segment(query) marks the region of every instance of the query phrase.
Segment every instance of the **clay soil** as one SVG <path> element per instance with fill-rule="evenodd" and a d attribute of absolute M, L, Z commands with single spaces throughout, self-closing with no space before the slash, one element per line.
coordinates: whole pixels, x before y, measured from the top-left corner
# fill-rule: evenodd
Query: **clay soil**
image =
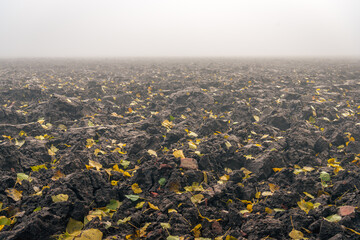
<path fill-rule="evenodd" d="M 360 60 L 193 59 L 45 60 L 0 60 L 0 239 L 242 239 L 360 239 Z"/>

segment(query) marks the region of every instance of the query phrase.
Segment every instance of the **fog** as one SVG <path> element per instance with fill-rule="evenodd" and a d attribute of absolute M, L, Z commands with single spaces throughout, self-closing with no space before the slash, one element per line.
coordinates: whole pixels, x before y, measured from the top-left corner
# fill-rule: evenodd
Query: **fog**
<path fill-rule="evenodd" d="M 121 57 L 218 57 L 299 56 L 340 56 L 360 57 L 360 1 L 356 0 L 219 0 L 98 0 L 0 0 L 0 57 Z"/>

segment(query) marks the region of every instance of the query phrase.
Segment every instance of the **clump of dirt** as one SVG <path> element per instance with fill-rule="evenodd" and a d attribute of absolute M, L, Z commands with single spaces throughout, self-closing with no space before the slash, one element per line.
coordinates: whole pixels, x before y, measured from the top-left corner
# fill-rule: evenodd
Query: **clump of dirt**
<path fill-rule="evenodd" d="M 224 239 L 360 239 L 360 121 L 360 64 L 358 60 L 337 61 L 333 60 L 232 60 L 221 59 L 163 60 L 132 61 L 120 60 L 85 61 L 35 60 L 2 61 L 0 65 L 0 239 Z"/>

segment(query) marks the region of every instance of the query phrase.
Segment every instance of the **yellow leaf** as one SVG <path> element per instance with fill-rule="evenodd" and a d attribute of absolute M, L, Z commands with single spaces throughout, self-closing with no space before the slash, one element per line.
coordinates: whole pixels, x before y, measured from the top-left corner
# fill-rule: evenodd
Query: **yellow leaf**
<path fill-rule="evenodd" d="M 254 211 L 253 210 L 253 204 L 248 204 L 247 206 L 247 210 L 250 212 Z"/>
<path fill-rule="evenodd" d="M 119 181 L 112 180 L 111 183 L 111 185 L 116 186 L 117 185 Z"/>
<path fill-rule="evenodd" d="M 134 193 L 137 194 L 141 193 L 142 191 L 138 184 L 136 183 L 135 183 L 131 186 Z"/>
<path fill-rule="evenodd" d="M 98 156 L 99 153 L 104 154 L 102 155 L 106 154 L 106 152 L 99 149 L 95 149 L 94 151 L 94 155 L 97 156 Z"/>
<path fill-rule="evenodd" d="M 256 198 L 260 198 L 261 196 L 261 192 L 256 192 L 255 197 Z"/>
<path fill-rule="evenodd" d="M 54 203 L 67 201 L 69 197 L 68 195 L 64 194 L 60 194 L 52 196 L 51 197 Z"/>
<path fill-rule="evenodd" d="M 51 156 L 55 156 L 57 151 L 60 149 L 58 149 L 53 145 L 52 144 L 50 149 L 48 149 L 48 154 Z"/>
<path fill-rule="evenodd" d="M 124 170 L 123 175 L 127 177 L 131 177 L 131 174 L 129 172 L 125 171 Z"/>
<path fill-rule="evenodd" d="M 167 128 L 169 131 L 174 125 L 174 124 L 168 120 L 165 120 L 162 122 L 162 126 Z"/>
<path fill-rule="evenodd" d="M 89 160 L 89 164 L 91 167 L 95 167 L 97 171 L 101 171 L 100 170 L 102 167 L 103 166 L 99 163 L 91 160 Z"/>
<path fill-rule="evenodd" d="M 142 208 L 145 203 L 145 201 L 137 203 L 138 204 L 134 207 L 137 209 L 138 209 Z"/>
<path fill-rule="evenodd" d="M 195 204 L 197 204 L 201 202 L 204 197 L 202 194 L 195 194 L 197 195 L 193 195 L 191 198 L 191 202 Z"/>
<path fill-rule="evenodd" d="M 278 172 L 282 170 L 284 168 L 273 168 L 274 173 L 275 172 Z"/>
<path fill-rule="evenodd" d="M 269 191 L 264 191 L 263 193 L 262 191 L 262 196 L 266 197 L 267 196 L 272 196 L 273 194 L 273 192 Z"/>
<path fill-rule="evenodd" d="M 66 228 L 66 232 L 70 234 L 71 234 L 77 231 L 81 231 L 84 225 L 83 224 L 81 221 L 73 220 L 75 219 L 70 218 Z"/>
<path fill-rule="evenodd" d="M 132 108 L 128 108 L 128 112 L 131 113 L 133 112 Z"/>
<path fill-rule="evenodd" d="M 86 146 L 87 148 L 91 148 L 95 143 L 96 142 L 92 139 L 87 139 L 86 142 Z"/>
<path fill-rule="evenodd" d="M 168 209 L 168 213 L 173 213 L 171 212 L 177 213 L 177 210 L 173 209 Z"/>
<path fill-rule="evenodd" d="M 139 233 L 139 237 L 142 238 L 146 236 L 146 230 L 149 225 L 151 225 L 151 223 L 145 223 L 145 225 L 140 229 Z"/>
<path fill-rule="evenodd" d="M 302 201 L 297 202 L 297 203 L 300 208 L 301 209 L 306 212 L 307 215 L 309 211 L 314 208 L 314 206 L 312 202 L 307 202 L 303 199 L 300 200 Z"/>
<path fill-rule="evenodd" d="M 274 211 L 273 210 L 267 207 L 266 206 L 265 211 L 266 213 L 270 214 Z"/>
<path fill-rule="evenodd" d="M 188 141 L 189 148 L 194 150 L 198 148 L 197 147 L 195 143 L 191 141 L 189 143 Z"/>
<path fill-rule="evenodd" d="M 314 196 L 306 192 L 303 192 L 304 194 L 312 199 L 314 199 Z"/>
<path fill-rule="evenodd" d="M 41 169 L 47 169 L 47 168 L 45 164 L 41 164 L 43 165 L 39 165 L 33 166 L 31 167 L 32 171 L 39 171 Z"/>
<path fill-rule="evenodd" d="M 274 192 L 280 189 L 280 187 L 274 184 L 270 183 L 268 184 L 271 192 Z"/>
<path fill-rule="evenodd" d="M 15 201 L 19 201 L 21 199 L 22 195 L 22 191 L 19 191 L 14 188 L 9 188 L 11 189 L 7 189 L 4 191 L 8 194 L 6 195 L 11 198 Z"/>
<path fill-rule="evenodd" d="M 190 231 L 194 233 L 194 237 L 196 238 L 200 237 L 201 233 L 200 230 L 202 227 L 202 225 L 200 224 L 197 225 Z"/>
<path fill-rule="evenodd" d="M 289 235 L 292 239 L 299 240 L 304 239 L 304 237 L 303 233 L 293 228 L 291 232 L 290 231 Z"/>
<path fill-rule="evenodd" d="M 155 151 L 150 149 L 150 150 L 147 151 L 149 154 L 153 156 L 158 157 L 156 152 Z"/>
<path fill-rule="evenodd" d="M 253 117 L 257 123 L 259 121 L 259 117 L 255 115 Z"/>
<path fill-rule="evenodd" d="M 131 220 L 131 216 L 127 217 L 126 217 L 123 219 L 118 220 L 117 224 L 123 224 Z"/>
<path fill-rule="evenodd" d="M 100 230 L 96 229 L 89 229 L 87 230 L 81 231 L 81 234 L 75 237 L 73 240 L 102 240 L 103 234 Z"/>
<path fill-rule="evenodd" d="M 182 158 L 186 158 L 185 157 L 182 150 L 177 150 L 173 152 L 173 154 L 175 158 L 180 158 L 178 157 Z"/>
<path fill-rule="evenodd" d="M 161 210 L 156 206 L 154 205 L 149 202 L 148 203 L 150 208 L 156 210 Z"/>

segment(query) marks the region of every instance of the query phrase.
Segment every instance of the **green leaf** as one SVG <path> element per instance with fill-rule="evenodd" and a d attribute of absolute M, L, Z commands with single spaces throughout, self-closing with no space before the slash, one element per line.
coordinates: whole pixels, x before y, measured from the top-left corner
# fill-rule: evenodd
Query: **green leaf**
<path fill-rule="evenodd" d="M 324 171 L 323 170 L 320 174 L 320 179 L 325 182 L 330 181 L 330 177 L 329 173 L 328 173 Z"/>
<path fill-rule="evenodd" d="M 7 218 L 3 216 L 1 216 L 0 219 L 0 225 L 11 225 L 11 219 Z"/>
<path fill-rule="evenodd" d="M 332 215 L 331 215 L 325 218 L 325 220 L 329 221 L 330 222 L 337 222 L 341 220 L 342 218 L 340 215 L 336 214 Z"/>
<path fill-rule="evenodd" d="M 108 209 L 112 210 L 116 210 L 120 207 L 122 203 L 120 201 L 112 199 L 111 201 L 110 199 L 110 203 L 105 207 Z"/>
<path fill-rule="evenodd" d="M 174 121 L 175 119 L 176 118 L 171 115 L 169 117 L 170 122 L 171 121 Z"/>
<path fill-rule="evenodd" d="M 32 211 L 35 212 L 40 211 L 42 209 L 40 205 L 39 207 L 38 207 Z"/>
<path fill-rule="evenodd" d="M 126 195 L 124 196 L 132 201 L 137 201 L 139 198 L 139 196 L 137 195 Z"/>
<path fill-rule="evenodd" d="M 24 173 L 17 173 L 17 177 L 20 182 L 24 180 L 28 180 L 29 178 L 29 176 Z"/>
<path fill-rule="evenodd" d="M 160 178 L 158 182 L 161 186 L 164 186 L 166 182 L 166 179 L 164 178 Z"/>

